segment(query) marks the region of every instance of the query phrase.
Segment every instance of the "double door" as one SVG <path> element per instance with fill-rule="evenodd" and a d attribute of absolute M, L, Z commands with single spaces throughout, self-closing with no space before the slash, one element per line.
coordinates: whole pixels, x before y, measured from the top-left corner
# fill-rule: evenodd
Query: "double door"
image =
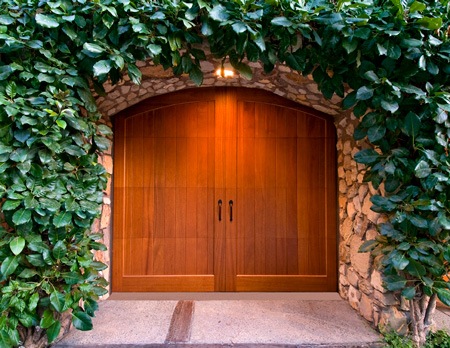
<path fill-rule="evenodd" d="M 200 88 L 179 92 L 148 100 L 123 112 L 115 121 L 114 160 L 113 291 L 336 291 L 336 234 L 335 133 L 332 122 L 324 116 L 301 108 L 295 104 L 269 93 L 256 90 L 229 88 Z"/>

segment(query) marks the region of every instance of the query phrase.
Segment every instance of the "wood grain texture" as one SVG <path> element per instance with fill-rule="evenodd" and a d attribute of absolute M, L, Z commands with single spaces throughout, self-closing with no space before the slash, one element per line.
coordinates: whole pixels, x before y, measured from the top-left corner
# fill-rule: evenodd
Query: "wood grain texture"
<path fill-rule="evenodd" d="M 173 312 L 167 336 L 166 335 L 165 343 L 179 343 L 188 342 L 190 338 L 192 321 L 194 312 L 194 301 L 183 300 L 178 302 Z"/>
<path fill-rule="evenodd" d="M 269 93 L 250 89 L 221 88 L 188 90 L 150 99 L 123 112 L 115 122 L 114 212 L 113 257 L 113 291 L 337 291 L 337 230 L 335 129 L 331 120 L 327 117 Z M 218 221 L 218 200 L 222 200 L 222 220 Z M 231 216 L 229 201 L 233 201 L 233 222 Z"/>

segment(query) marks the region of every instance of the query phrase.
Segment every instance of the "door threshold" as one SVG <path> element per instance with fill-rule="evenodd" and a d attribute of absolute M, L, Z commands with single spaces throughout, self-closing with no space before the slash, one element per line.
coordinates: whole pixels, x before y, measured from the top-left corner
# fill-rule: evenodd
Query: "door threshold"
<path fill-rule="evenodd" d="M 337 292 L 114 292 L 109 295 L 108 300 L 150 300 L 159 301 L 163 300 L 170 301 L 186 300 L 207 301 L 247 300 L 291 300 L 314 301 L 337 301 L 342 299 Z"/>

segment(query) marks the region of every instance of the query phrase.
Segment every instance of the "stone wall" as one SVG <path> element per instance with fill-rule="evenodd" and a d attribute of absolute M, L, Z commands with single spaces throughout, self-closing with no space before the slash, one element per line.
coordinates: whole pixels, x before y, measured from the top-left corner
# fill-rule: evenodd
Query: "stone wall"
<path fill-rule="evenodd" d="M 401 333 L 407 333 L 407 306 L 392 294 L 383 288 L 381 275 L 369 254 L 359 252 L 359 248 L 365 241 L 374 239 L 377 235 L 377 224 L 383 222 L 384 217 L 370 209 L 372 204 L 370 198 L 375 194 L 383 193 L 382 188 L 375 190 L 372 185 L 363 182 L 365 170 L 364 165 L 358 164 L 354 161 L 354 155 L 361 149 L 367 147 L 366 142 L 354 141 L 352 134 L 359 121 L 351 114 L 336 116 L 338 163 L 338 179 L 339 233 L 340 237 L 339 248 L 339 295 L 348 301 L 350 305 L 375 327 L 389 327 Z"/>
<path fill-rule="evenodd" d="M 253 79 L 249 81 L 237 76 L 228 79 L 216 77 L 214 72 L 221 64 L 212 58 L 201 64 L 204 75 L 203 87 L 214 86 L 227 86 L 255 88 L 267 90 L 303 105 L 313 108 L 334 117 L 337 133 L 338 176 L 339 262 L 339 295 L 347 300 L 351 306 L 373 325 L 391 326 L 402 333 L 406 330 L 406 307 L 391 293 L 386 292 L 383 288 L 380 273 L 375 269 L 370 255 L 358 252 L 360 245 L 366 240 L 373 239 L 377 234 L 376 225 L 383 218 L 371 210 L 370 197 L 377 192 L 369 185 L 363 182 L 364 167 L 354 161 L 354 156 L 359 150 L 367 145 L 363 142 L 356 142 L 352 136 L 358 121 L 350 111 L 343 112 L 340 107 L 341 99 L 335 95 L 331 100 L 326 100 L 321 94 L 311 76 L 303 77 L 286 66 L 280 65 L 270 74 L 265 74 L 259 64 L 251 63 L 254 73 Z M 107 96 L 97 97 L 98 106 L 104 117 L 101 121 L 111 126 L 113 116 L 131 106 L 147 98 L 187 88 L 196 88 L 186 75 L 175 76 L 169 71 L 165 71 L 159 66 L 155 66 L 150 62 L 141 62 L 139 66 L 143 75 L 142 83 L 139 87 L 131 83 L 127 77 L 116 86 L 106 86 Z M 102 217 L 94 224 L 94 229 L 104 233 L 104 243 L 110 248 L 112 230 L 111 225 L 111 177 L 103 199 Z M 109 174 L 113 174 L 113 163 L 112 150 L 103 153 L 100 160 Z M 109 252 L 97 254 L 98 259 L 110 265 L 111 258 Z M 109 268 L 103 272 L 106 279 L 110 279 Z"/>

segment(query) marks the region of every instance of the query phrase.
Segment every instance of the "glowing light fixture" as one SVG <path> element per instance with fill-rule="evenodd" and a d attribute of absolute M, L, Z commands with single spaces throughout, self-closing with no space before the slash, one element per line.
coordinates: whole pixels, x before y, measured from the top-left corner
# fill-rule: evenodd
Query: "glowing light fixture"
<path fill-rule="evenodd" d="M 216 70 L 216 76 L 219 77 L 226 78 L 230 78 L 234 77 L 234 70 L 228 64 L 224 64 L 222 61 L 221 67 Z"/>

